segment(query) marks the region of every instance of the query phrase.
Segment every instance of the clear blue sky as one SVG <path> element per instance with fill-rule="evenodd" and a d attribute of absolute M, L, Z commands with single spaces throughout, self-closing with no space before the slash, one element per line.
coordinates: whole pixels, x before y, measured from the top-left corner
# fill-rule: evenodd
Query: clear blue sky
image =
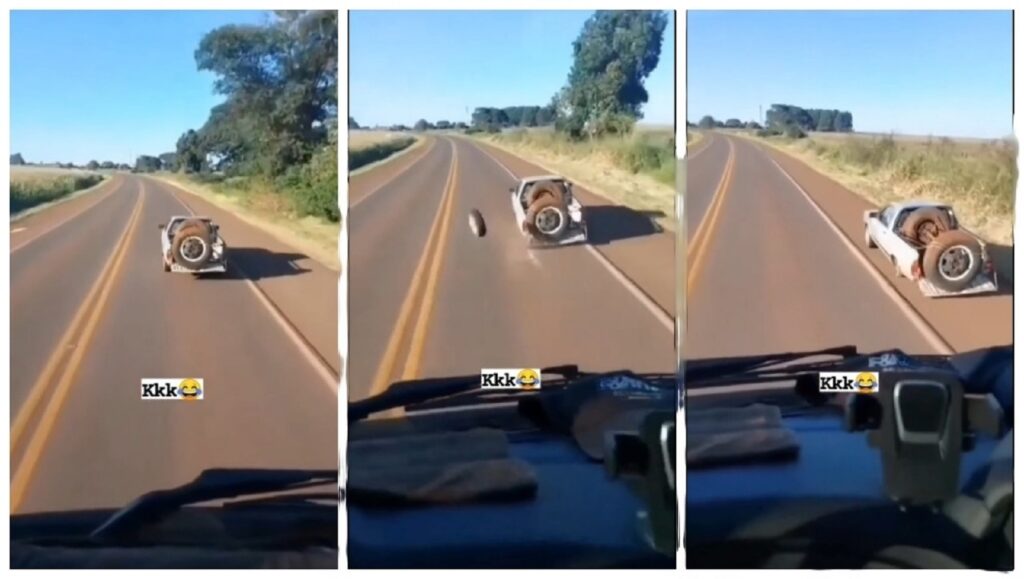
<path fill-rule="evenodd" d="M 851 111 L 856 131 L 994 138 L 1012 135 L 1012 12 L 983 12 L 873 11 L 869 12 L 691 11 L 687 15 L 687 117 L 695 123 L 706 113 L 720 119 L 756 120 L 759 105 L 790 104 L 811 108 L 832 108 Z"/>
<path fill-rule="evenodd" d="M 270 20 L 267 12 L 219 11 L 15 11 L 11 12 L 11 152 L 20 152 L 28 162 L 74 162 L 82 165 L 90 160 L 134 163 L 133 155 L 172 152 L 182 131 L 203 125 L 211 107 L 223 99 L 213 93 L 213 74 L 198 72 L 193 54 L 204 34 L 222 25 L 232 23 L 262 23 Z"/>
<path fill-rule="evenodd" d="M 586 11 L 355 11 L 350 13 L 349 43 L 350 113 L 361 125 L 414 124 L 419 118 L 468 122 L 474 107 L 488 106 L 546 105 L 565 82 L 573 60 L 571 44 L 592 12 Z M 671 124 L 674 118 L 675 18 L 670 15 L 662 46 L 659 64 L 645 82 L 650 98 L 644 109 L 644 123 Z"/>

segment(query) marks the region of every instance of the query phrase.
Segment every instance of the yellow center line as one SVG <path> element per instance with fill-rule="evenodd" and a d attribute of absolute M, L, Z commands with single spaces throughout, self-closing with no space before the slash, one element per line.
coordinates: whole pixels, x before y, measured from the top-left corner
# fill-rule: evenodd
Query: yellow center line
<path fill-rule="evenodd" d="M 385 391 L 389 385 L 393 374 L 402 340 L 406 333 L 407 327 L 416 305 L 416 296 L 429 263 L 431 263 L 432 251 L 441 245 L 434 242 L 441 236 L 442 223 L 447 223 L 445 216 L 450 210 L 449 199 L 452 195 L 457 161 L 457 151 L 453 141 L 449 141 L 452 151 L 452 160 L 448 176 L 439 206 L 426 242 L 424 251 L 410 281 L 410 286 L 403 302 L 373 383 L 370 394 L 375 395 Z"/>
<path fill-rule="evenodd" d="M 440 270 L 446 252 L 445 250 L 457 182 L 458 162 L 457 156 L 453 156 L 453 166 L 447 189 L 445 193 L 447 205 L 443 209 L 439 238 L 435 247 L 433 259 L 423 295 L 419 313 L 410 343 L 409 353 L 402 376 L 403 380 L 416 378 L 418 373 L 430 319 L 432 314 Z"/>
<path fill-rule="evenodd" d="M 720 216 L 724 198 L 732 180 L 735 162 L 735 152 L 733 142 L 729 140 L 729 154 L 723 174 L 706 214 L 699 225 L 687 252 L 688 265 L 687 269 L 686 296 L 690 295 L 705 258 L 710 239 Z"/>
<path fill-rule="evenodd" d="M 11 482 L 11 512 L 17 511 L 28 489 L 30 481 L 71 387 L 74 378 L 90 343 L 124 260 L 134 232 L 137 227 L 144 203 L 145 189 L 140 180 L 140 193 L 133 212 L 116 248 L 86 300 L 82 304 L 66 334 L 50 359 L 44 372 L 34 386 L 30 396 L 31 408 L 28 401 L 23 406 L 15 423 L 16 431 L 12 428 L 12 451 L 16 441 L 24 432 L 29 417 L 41 398 L 62 354 L 70 347 L 74 350 L 44 410 L 37 427 L 32 433 L 23 456 L 13 474 Z M 88 318 L 77 342 L 72 345 L 73 333 L 88 311 Z M 98 287 L 99 293 L 95 300 L 91 300 Z"/>

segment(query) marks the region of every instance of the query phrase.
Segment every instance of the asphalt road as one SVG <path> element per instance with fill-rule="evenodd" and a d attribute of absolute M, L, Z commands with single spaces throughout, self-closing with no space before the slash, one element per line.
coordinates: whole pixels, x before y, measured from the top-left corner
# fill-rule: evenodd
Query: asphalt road
<path fill-rule="evenodd" d="M 396 379 L 478 374 L 482 368 L 511 368 L 573 363 L 590 370 L 629 369 L 646 372 L 674 372 L 676 365 L 673 328 L 675 275 L 673 235 L 658 231 L 649 218 L 605 201 L 577 186 L 577 193 L 587 212 L 592 244 L 532 250 L 515 225 L 508 192 L 516 176 L 550 172 L 468 139 L 438 136 L 410 163 L 384 164 L 370 186 L 365 175 L 350 184 L 349 240 L 349 399 L 356 400 L 381 391 Z M 475 207 L 487 220 L 488 235 L 477 239 L 468 228 L 467 215 Z"/>
<path fill-rule="evenodd" d="M 147 491 L 184 484 L 209 467 L 297 468 L 333 468 L 338 462 L 337 272 L 326 269 L 237 218 L 163 182 L 120 174 L 106 187 L 13 224 L 11 238 L 11 337 L 12 511 L 29 512 L 120 506 Z M 201 278 L 162 272 L 158 228 L 172 215 L 189 214 L 190 210 L 214 217 L 228 245 L 231 270 L 227 275 Z M 140 401 L 141 378 L 199 377 L 206 380 L 204 401 Z"/>
<path fill-rule="evenodd" d="M 867 250 L 862 243 L 862 214 L 870 203 L 797 160 L 772 149 L 738 137 L 709 133 L 688 161 L 686 206 L 688 231 L 687 324 L 684 355 L 688 359 L 780 352 L 853 344 L 866 351 L 896 347 L 912 353 L 963 351 L 1012 342 L 1012 289 L 1007 286 L 1000 295 L 931 299 L 922 296 L 914 282 L 895 278 L 892 268 L 877 250 Z M 1006 252 L 1007 248 L 992 247 L 994 252 Z"/>

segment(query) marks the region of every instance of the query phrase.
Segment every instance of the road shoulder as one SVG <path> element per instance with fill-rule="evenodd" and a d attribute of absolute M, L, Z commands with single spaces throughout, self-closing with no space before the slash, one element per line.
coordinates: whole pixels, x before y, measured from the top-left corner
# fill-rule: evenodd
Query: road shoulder
<path fill-rule="evenodd" d="M 302 251 L 328 269 L 340 272 L 340 257 L 338 251 L 341 225 L 328 223 L 323 220 L 312 217 L 298 217 L 275 215 L 246 208 L 236 199 L 180 177 L 163 175 L 150 175 L 149 177 L 165 183 L 179 190 L 227 211 L 248 224 L 269 234 L 282 243 Z"/>

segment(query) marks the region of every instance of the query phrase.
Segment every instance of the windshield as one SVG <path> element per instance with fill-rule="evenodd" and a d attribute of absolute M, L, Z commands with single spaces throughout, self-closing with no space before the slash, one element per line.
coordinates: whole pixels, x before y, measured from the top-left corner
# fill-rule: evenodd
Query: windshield
<path fill-rule="evenodd" d="M 24 164 L 11 175 L 12 204 L 31 205 L 12 225 L 10 293 L 11 515 L 49 514 L 61 536 L 78 538 L 79 521 L 103 522 L 100 513 L 77 519 L 68 513 L 102 508 L 104 516 L 151 492 L 185 486 L 209 469 L 314 470 L 338 472 L 338 391 L 341 368 L 338 352 L 337 70 L 337 11 L 20 12 L 12 14 L 13 94 L 12 122 L 23 129 L 11 139 Z M 60 107 L 50 97 L 63 92 L 70 77 L 82 95 L 100 95 L 99 101 L 83 102 L 76 120 L 53 124 Z M 287 75 L 258 85 L 234 76 L 250 57 Z M 86 42 L 54 43 L 52 39 L 84 29 L 108 39 L 102 50 Z M 274 539 L 299 544 L 309 535 L 293 524 Z M 170 84 L 152 76 L 154 62 L 176 71 Z M 276 524 L 257 528 L 248 520 L 245 533 L 276 533 Z M 189 544 L 219 540 L 206 533 L 196 533 Z M 244 497 L 244 491 L 212 500 L 214 505 Z M 142 93 L 159 85 L 160 105 Z M 106 72 L 81 75 L 83 61 Z M 171 231 L 160 230 L 177 217 L 186 217 Z M 336 481 L 316 490 L 336 495 Z M 269 117 L 292 119 L 278 124 L 266 123 Z M 327 514 L 336 520 L 336 499 Z M 217 243 L 218 227 L 228 246 Z M 287 140 L 290 154 L 276 147 Z"/>

